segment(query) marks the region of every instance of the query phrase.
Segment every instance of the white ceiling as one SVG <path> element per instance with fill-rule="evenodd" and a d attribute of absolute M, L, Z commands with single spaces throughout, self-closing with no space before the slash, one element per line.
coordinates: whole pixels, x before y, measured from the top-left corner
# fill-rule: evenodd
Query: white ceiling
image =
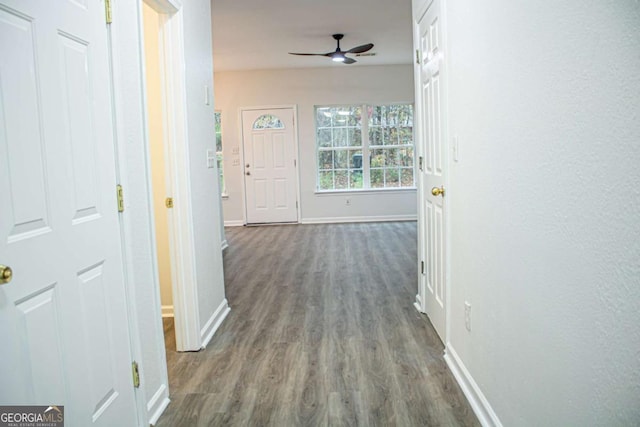
<path fill-rule="evenodd" d="M 212 0 L 214 70 L 219 71 L 258 69 L 317 67 L 353 67 L 361 65 L 410 64 L 412 58 L 411 0 Z M 328 57 L 304 57 L 288 55 L 289 52 L 325 53 L 335 51 L 336 41 L 330 36 L 335 33 L 346 34 L 340 45 L 343 51 L 369 42 L 375 45 L 371 51 L 378 55 L 370 57 L 352 57 L 357 60 L 357 64 L 347 65 L 333 62 Z"/>

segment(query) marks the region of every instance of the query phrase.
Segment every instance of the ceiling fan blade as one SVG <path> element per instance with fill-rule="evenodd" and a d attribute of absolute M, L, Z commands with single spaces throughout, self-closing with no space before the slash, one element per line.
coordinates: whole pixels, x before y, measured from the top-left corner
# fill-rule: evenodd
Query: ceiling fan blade
<path fill-rule="evenodd" d="M 368 51 L 372 49 L 374 46 L 374 45 L 370 43 L 368 44 L 367 44 L 355 47 L 345 52 L 346 53 L 363 53 Z"/>
<path fill-rule="evenodd" d="M 292 55 L 307 56 L 329 56 L 334 52 L 325 54 L 313 53 L 294 53 L 290 52 L 288 53 Z"/>
<path fill-rule="evenodd" d="M 348 57 L 345 57 L 344 61 L 341 63 L 346 64 L 352 64 L 357 62 L 356 60 Z"/>

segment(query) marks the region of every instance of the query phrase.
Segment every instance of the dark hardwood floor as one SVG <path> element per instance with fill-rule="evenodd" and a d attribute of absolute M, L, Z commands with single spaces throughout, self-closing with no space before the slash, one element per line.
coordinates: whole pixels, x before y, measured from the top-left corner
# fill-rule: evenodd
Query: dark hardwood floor
<path fill-rule="evenodd" d="M 176 353 L 171 322 L 165 324 L 171 403 L 156 426 L 207 426 L 211 425 L 292 426 L 358 425 L 369 426 L 474 426 L 479 424 L 443 359 L 443 347 L 427 318 L 413 308 L 417 285 L 416 224 L 412 222 L 389 223 L 241 227 L 225 229 L 229 245 L 224 255 L 226 290 L 231 312 L 206 349 L 196 353 Z"/>

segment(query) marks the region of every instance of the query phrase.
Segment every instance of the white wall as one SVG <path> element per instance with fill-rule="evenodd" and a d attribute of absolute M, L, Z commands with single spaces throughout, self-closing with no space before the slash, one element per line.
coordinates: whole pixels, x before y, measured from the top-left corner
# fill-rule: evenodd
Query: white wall
<path fill-rule="evenodd" d="M 183 6 L 184 28 L 186 88 L 187 94 L 187 127 L 189 146 L 190 176 L 195 247 L 198 301 L 199 305 L 201 335 L 206 341 L 216 315 L 220 315 L 218 309 L 228 310 L 225 296 L 221 244 L 222 239 L 220 224 L 220 196 L 217 172 L 217 168 L 207 168 L 206 155 L 207 150 L 215 150 L 211 19 L 210 0 L 186 1 Z M 210 94 L 209 106 L 205 104 L 205 86 Z"/>
<path fill-rule="evenodd" d="M 417 208 L 415 190 L 403 190 L 381 193 L 315 194 L 316 184 L 315 123 L 314 105 L 408 102 L 412 103 L 414 99 L 412 66 L 408 65 L 351 67 L 336 63 L 336 67 L 324 68 L 219 72 L 215 74 L 216 109 L 222 111 L 222 123 L 225 175 L 228 198 L 223 201 L 224 217 L 226 222 L 240 223 L 244 220 L 242 150 L 240 115 L 239 109 L 243 107 L 285 105 L 298 105 L 299 166 L 301 198 L 300 202 L 302 222 L 337 220 L 396 218 L 415 218 Z M 233 159 L 240 159 L 239 165 L 233 165 Z M 351 198 L 351 206 L 346 205 L 346 198 Z"/>
<path fill-rule="evenodd" d="M 146 71 L 147 104 L 149 137 L 154 211 L 155 216 L 156 250 L 158 261 L 161 303 L 164 311 L 173 312 L 170 247 L 169 246 L 169 230 L 167 210 L 165 201 L 168 194 L 166 188 L 166 172 L 164 146 L 162 100 L 162 86 L 160 73 L 159 42 L 159 14 L 149 6 L 143 3 L 144 41 L 144 51 Z"/>
<path fill-rule="evenodd" d="M 497 0 L 475 1 L 447 0 L 450 107 L 450 134 L 460 136 L 460 162 L 451 164 L 449 197 L 451 218 L 451 298 L 449 347 L 458 355 L 504 426 L 638 425 L 640 421 L 640 3 L 630 0 L 611 2 L 572 0 L 550 3 Z M 464 300 L 472 303 L 472 331 L 467 333 L 464 324 Z"/>

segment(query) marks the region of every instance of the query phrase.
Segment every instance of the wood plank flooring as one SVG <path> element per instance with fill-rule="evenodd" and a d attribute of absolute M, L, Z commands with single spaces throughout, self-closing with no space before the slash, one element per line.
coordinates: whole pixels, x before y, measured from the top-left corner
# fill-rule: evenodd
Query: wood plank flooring
<path fill-rule="evenodd" d="M 442 358 L 443 347 L 427 318 L 413 308 L 417 285 L 416 224 L 412 222 L 388 223 L 239 227 L 226 229 L 229 246 L 224 255 L 226 290 L 231 312 L 206 349 L 196 353 L 176 353 L 171 322 L 166 327 L 171 403 L 156 425 L 161 426 L 382 426 L 473 426 L 480 425 Z"/>

